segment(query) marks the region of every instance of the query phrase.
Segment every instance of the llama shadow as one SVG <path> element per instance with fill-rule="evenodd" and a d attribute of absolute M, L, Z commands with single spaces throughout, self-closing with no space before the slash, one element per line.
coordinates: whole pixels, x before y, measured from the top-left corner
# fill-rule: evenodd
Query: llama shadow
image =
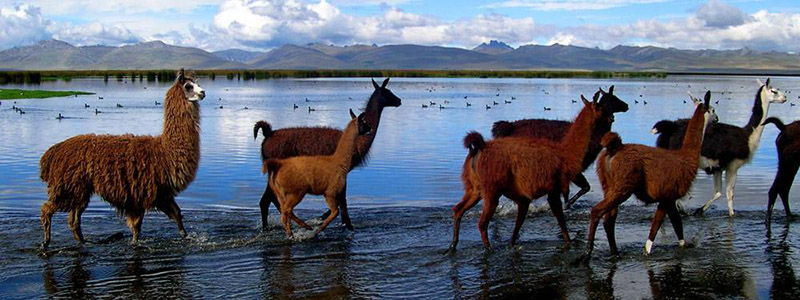
<path fill-rule="evenodd" d="M 786 223 L 780 235 L 779 240 L 775 241 L 766 240 L 768 244 L 765 251 L 772 270 L 773 278 L 771 287 L 769 297 L 773 299 L 796 299 L 800 298 L 800 281 L 794 271 L 794 267 L 792 264 L 792 245 L 786 241 L 790 231 L 790 223 Z"/>

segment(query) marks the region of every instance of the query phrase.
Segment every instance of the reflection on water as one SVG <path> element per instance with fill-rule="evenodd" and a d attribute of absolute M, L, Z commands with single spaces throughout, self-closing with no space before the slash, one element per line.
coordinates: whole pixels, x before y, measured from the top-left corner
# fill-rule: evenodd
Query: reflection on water
<path fill-rule="evenodd" d="M 680 249 L 670 229 L 660 234 L 650 258 L 641 254 L 654 208 L 630 201 L 622 207 L 616 230 L 621 256 L 611 259 L 604 236 L 599 235 L 596 256 L 586 265 L 574 263 L 583 252 L 588 211 L 602 196 L 593 170 L 586 174 L 594 189 L 566 213 L 568 228 L 576 240 L 572 249 L 564 249 L 553 217 L 536 209 L 522 227 L 519 246 L 508 247 L 515 209 L 507 203 L 489 227 L 493 250 L 484 252 L 477 231 L 477 209 L 464 217 L 458 254 L 442 256 L 453 232 L 450 207 L 461 197 L 460 168 L 466 153 L 459 141 L 468 130 L 478 130 L 488 136 L 492 121 L 536 117 L 571 119 L 580 107 L 569 100 L 615 83 L 618 96 L 630 103 L 630 112 L 617 115 L 614 127 L 626 142 L 654 144 L 649 129 L 657 119 L 687 117 L 693 109 L 682 101 L 690 84 L 697 95 L 708 87 L 720 101 L 716 109 L 723 122 L 746 124 L 757 85 L 752 77 L 671 77 L 657 80 L 520 79 L 392 79 L 388 87 L 404 101 L 401 107 L 386 109 L 367 165 L 349 176 L 349 201 L 355 232 L 334 225 L 317 238 L 299 242 L 286 240 L 275 219 L 271 230 L 259 232 L 258 202 L 266 182 L 260 173 L 259 142 L 251 137 L 254 121 L 266 119 L 276 127 L 323 125 L 342 127 L 348 120 L 348 108 L 362 108 L 372 89 L 369 79 L 277 80 L 243 82 L 222 80 L 200 82 L 209 94 L 202 104 L 201 162 L 196 181 L 176 199 L 183 210 L 189 238 L 178 239 L 171 221 L 161 213 L 147 214 L 140 246 L 130 247 L 125 223 L 103 202 L 94 198 L 82 222 L 87 240 L 104 242 L 56 252 L 48 258 L 40 258 L 35 248 L 42 237 L 37 210 L 47 194 L 38 176 L 38 158 L 49 146 L 71 136 L 87 132 L 108 133 L 160 134 L 163 111 L 153 102 L 162 100 L 167 85 L 137 82 L 129 83 L 86 79 L 43 83 L 38 89 L 91 90 L 99 95 L 71 98 L 17 101 L 28 113 L 16 115 L 5 102 L 0 108 L 0 273 L 0 293 L 5 298 L 195 298 L 209 296 L 232 298 L 487 298 L 516 295 L 540 298 L 799 298 L 800 290 L 797 274 L 800 228 L 777 214 L 772 235 L 765 238 L 764 215 L 766 193 L 776 169 L 775 130 L 767 128 L 753 162 L 741 170 L 737 186 L 736 219 L 728 219 L 723 201 L 704 217 L 687 217 L 684 222 L 691 248 Z M 53 218 L 53 250 L 74 246 L 63 213 Z M 687 206 L 700 206 L 711 194 L 711 177 L 700 174 Z M 311 197 L 301 205 L 297 215 L 305 219 L 318 216 L 325 207 L 321 198 Z M 769 113 L 790 122 L 797 113 L 790 105 L 773 105 Z M 774 85 L 785 90 L 800 90 L 800 79 L 773 78 Z M 444 109 L 422 109 L 421 103 L 449 101 Z M 795 93 L 789 93 L 790 102 L 797 102 Z M 633 102 L 646 98 L 648 106 Z M 60 121 L 54 118 L 60 113 L 68 118 Z M 490 111 L 482 107 L 498 102 Z M 122 233 L 126 238 L 108 239 Z M 94 107 L 104 112 L 95 116 Z"/>

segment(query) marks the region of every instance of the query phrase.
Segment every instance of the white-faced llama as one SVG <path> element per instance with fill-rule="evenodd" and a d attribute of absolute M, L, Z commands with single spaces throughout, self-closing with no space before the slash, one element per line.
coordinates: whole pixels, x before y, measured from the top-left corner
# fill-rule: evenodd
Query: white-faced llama
<path fill-rule="evenodd" d="M 198 101 L 205 97 L 205 91 L 195 82 L 194 78 L 181 69 L 174 84 L 167 92 L 164 103 L 164 120 L 163 131 L 160 136 L 106 135 L 85 134 L 73 137 L 52 146 L 45 152 L 40 161 L 40 177 L 48 185 L 48 201 L 41 206 L 41 222 L 44 230 L 43 249 L 48 246 L 50 239 L 51 218 L 56 211 L 69 212 L 68 222 L 75 239 L 81 244 L 84 240 L 80 225 L 82 214 L 86 208 L 92 195 L 96 194 L 115 208 L 119 213 L 127 218 L 127 224 L 133 234 L 132 243 L 137 243 L 144 215 L 147 210 L 159 209 L 176 222 L 181 236 L 186 235 L 182 222 L 181 212 L 175 201 L 175 196 L 189 185 L 195 177 L 200 157 L 199 138 L 200 111 Z"/>
<path fill-rule="evenodd" d="M 786 103 L 786 95 L 770 85 L 770 81 L 768 78 L 765 84 L 759 81 L 760 86 L 756 94 L 751 116 L 747 124 L 742 127 L 721 123 L 712 123 L 706 131 L 703 142 L 699 167 L 709 174 L 713 174 L 714 182 L 714 195 L 701 208 L 696 209 L 695 214 L 703 213 L 710 207 L 712 203 L 722 196 L 722 172 L 726 172 L 726 193 L 729 215 L 734 216 L 733 203 L 734 191 L 738 170 L 752 159 L 759 145 L 761 136 L 765 126 L 764 122 L 767 118 L 770 103 Z M 664 120 L 657 123 L 652 130 L 659 135 L 657 146 L 669 149 L 680 149 L 688 123 L 686 119 L 675 121 Z"/>

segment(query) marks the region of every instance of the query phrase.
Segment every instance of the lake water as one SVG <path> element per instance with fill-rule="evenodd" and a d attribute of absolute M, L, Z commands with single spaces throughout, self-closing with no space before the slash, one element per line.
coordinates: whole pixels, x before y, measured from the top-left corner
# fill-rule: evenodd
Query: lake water
<path fill-rule="evenodd" d="M 736 218 L 728 218 L 725 200 L 720 198 L 705 216 L 684 218 L 686 236 L 694 247 L 679 249 L 670 225 L 665 223 L 650 258 L 641 254 L 654 208 L 631 199 L 621 209 L 616 236 L 622 255 L 611 259 L 603 231 L 599 232 L 597 248 L 590 264 L 573 264 L 584 248 L 589 209 L 603 197 L 593 166 L 586 173 L 593 189 L 567 213 L 568 228 L 577 241 L 571 249 L 564 249 L 553 217 L 543 209 L 534 209 L 526 221 L 517 247 L 508 247 L 516 209 L 505 201 L 489 228 L 494 250 L 484 252 L 476 228 L 480 207 L 465 216 L 458 254 L 442 257 L 452 235 L 451 207 L 461 199 L 460 168 L 466 153 L 460 142 L 467 130 L 478 130 L 488 138 L 493 121 L 529 118 L 572 119 L 582 105 L 571 103 L 582 93 L 589 97 L 600 87 L 616 85 L 615 93 L 631 107 L 627 113 L 617 114 L 614 128 L 626 143 L 655 144 L 649 128 L 658 120 L 690 117 L 693 110 L 685 91 L 700 95 L 710 88 L 720 121 L 743 126 L 748 120 L 758 86 L 754 77 L 671 76 L 665 79 L 468 79 L 392 78 L 388 86 L 403 102 L 403 106 L 385 109 L 368 164 L 349 174 L 348 201 L 355 231 L 350 233 L 336 222 L 317 238 L 289 242 L 272 217 L 273 229 L 261 232 L 258 202 L 265 186 L 259 154 L 260 138 L 253 140 L 253 123 L 267 119 L 275 128 L 321 125 L 343 127 L 349 119 L 348 108 L 362 108 L 373 89 L 367 78 L 243 81 L 199 79 L 208 96 L 201 104 L 201 162 L 195 182 L 176 199 L 183 210 L 189 238 L 179 239 L 174 224 L 161 213 L 151 213 L 145 218 L 140 246 L 130 247 L 127 227 L 108 205 L 95 197 L 83 217 L 83 231 L 90 243 L 76 250 L 63 213 L 54 216 L 52 249 L 68 248 L 41 259 L 36 248 L 42 237 L 38 211 L 46 196 L 46 186 L 38 178 L 38 160 L 48 147 L 71 136 L 86 133 L 127 133 L 157 135 L 161 132 L 163 110 L 153 102 L 161 102 L 168 85 L 144 82 L 122 82 L 94 79 L 48 82 L 32 87 L 9 85 L 2 87 L 92 91 L 98 95 L 48 99 L 3 101 L 0 107 L 0 293 L 4 298 L 81 297 L 148 297 L 179 298 L 207 296 L 260 298 L 265 297 L 403 298 L 485 298 L 513 295 L 529 295 L 547 298 L 625 298 L 724 297 L 739 298 L 800 297 L 800 282 L 795 274 L 800 261 L 800 228 L 784 218 L 781 204 L 776 205 L 772 235 L 765 235 L 766 194 L 776 170 L 775 127 L 767 127 L 753 161 L 740 170 L 735 199 Z M 796 116 L 800 78 L 772 78 L 773 85 L 787 92 L 789 103 L 771 105 L 770 114 L 789 123 Z M 701 173 L 685 206 L 693 210 L 711 197 L 712 179 Z M 326 209 L 323 199 L 309 195 L 298 207 L 301 219 L 315 218 Z M 421 108 L 432 100 L 445 108 Z M 27 114 L 16 114 L 11 105 L 23 108 Z M 66 119 L 54 119 L 60 112 Z"/>

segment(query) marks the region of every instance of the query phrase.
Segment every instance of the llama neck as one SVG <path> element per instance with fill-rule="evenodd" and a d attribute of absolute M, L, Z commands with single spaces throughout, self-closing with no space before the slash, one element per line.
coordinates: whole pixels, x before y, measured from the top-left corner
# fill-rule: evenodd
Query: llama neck
<path fill-rule="evenodd" d="M 750 131 L 750 135 L 748 138 L 748 145 L 750 152 L 750 158 L 758 148 L 763 131 L 765 127 L 763 124 L 767 117 L 770 101 L 764 101 L 763 93 L 765 88 L 762 86 L 756 95 L 753 110 L 753 112 L 749 121 L 745 128 L 746 130 Z"/>
<path fill-rule="evenodd" d="M 366 149 L 361 150 L 368 150 L 370 147 L 377 133 L 382 113 L 383 107 L 378 102 L 379 97 L 373 95 L 368 101 L 364 111 L 364 122 L 368 124 L 371 128 L 371 132 L 366 136 Z"/>
<path fill-rule="evenodd" d="M 585 106 L 578 115 L 570 127 L 560 144 L 562 148 L 570 169 L 574 173 L 579 172 L 581 168 L 584 157 L 595 126 L 597 121 L 591 106 Z"/>
<path fill-rule="evenodd" d="M 178 168 L 186 168 L 189 173 L 195 173 L 190 169 L 195 169 L 199 160 L 199 122 L 200 118 L 198 105 L 194 102 L 186 100 L 180 85 L 176 85 L 167 92 L 167 96 L 164 103 L 164 123 L 163 132 L 161 137 L 170 160 L 176 162 L 169 167 Z"/>
<path fill-rule="evenodd" d="M 706 127 L 704 115 L 704 111 L 701 106 L 698 106 L 695 112 L 689 122 L 687 127 L 682 146 L 680 150 L 684 159 L 688 159 L 694 166 L 696 169 L 699 161 L 704 134 Z"/>
<path fill-rule="evenodd" d="M 355 146 L 355 142 L 357 135 L 358 131 L 357 127 L 357 121 L 358 120 L 354 119 L 349 122 L 342 135 L 338 142 L 336 150 L 333 155 L 334 160 L 344 168 L 342 169 L 349 170 L 351 163 L 353 154 L 353 150 Z"/>

